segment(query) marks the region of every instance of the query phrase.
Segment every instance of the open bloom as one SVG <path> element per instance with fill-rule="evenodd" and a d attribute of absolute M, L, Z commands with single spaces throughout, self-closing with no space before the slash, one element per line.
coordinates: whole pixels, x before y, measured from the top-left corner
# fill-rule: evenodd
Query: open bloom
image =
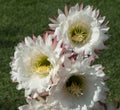
<path fill-rule="evenodd" d="M 26 37 L 24 42 L 18 44 L 18 45 L 15 50 L 14 57 L 10 65 L 12 70 L 11 73 L 12 80 L 15 82 L 18 82 L 18 89 L 20 89 L 24 88 L 25 90 L 25 96 L 27 96 L 29 95 L 33 97 L 34 98 L 41 93 L 47 91 L 47 90 L 52 83 L 51 78 L 51 77 L 55 77 L 54 76 L 57 71 L 63 60 L 63 57 L 60 57 L 60 54 L 62 50 L 61 45 L 61 41 L 56 44 L 53 38 L 53 35 L 45 35 L 45 39 L 42 39 L 41 36 L 38 36 L 37 38 L 33 36 L 33 39 L 29 37 Z"/>
<path fill-rule="evenodd" d="M 104 80 L 105 76 L 104 72 L 102 70 L 102 66 L 100 65 L 96 65 L 90 66 L 91 61 L 92 61 L 90 56 L 90 58 L 82 59 L 81 56 L 78 56 L 75 62 L 68 61 L 64 63 L 64 68 L 63 66 L 60 72 L 59 70 L 59 75 L 60 79 L 57 85 L 51 87 L 51 94 L 48 96 L 47 101 L 49 103 L 56 101 L 57 101 L 62 109 L 60 110 L 87 110 L 92 107 L 94 106 L 95 102 L 99 101 L 104 102 L 106 98 L 106 91 L 108 91 L 108 89 L 105 85 L 105 84 Z"/>
<path fill-rule="evenodd" d="M 86 55 L 88 54 L 92 55 L 96 53 L 93 51 L 95 51 L 108 48 L 104 45 L 104 41 L 108 39 L 108 35 L 106 33 L 109 29 L 109 27 L 107 27 L 108 22 L 105 22 L 105 17 L 101 17 L 99 14 L 99 10 L 93 10 L 92 6 L 87 6 L 83 8 L 83 4 L 80 5 L 80 7 L 77 3 L 75 6 L 69 8 L 69 10 L 67 6 L 65 6 L 65 13 L 63 13 L 59 8 L 58 13 L 59 14 L 57 18 L 55 19 L 50 18 L 50 20 L 54 23 L 49 25 L 52 30 L 55 30 L 55 33 L 58 37 L 58 39 L 63 39 L 64 43 L 66 44 L 76 52 L 80 52 L 84 50 Z"/>

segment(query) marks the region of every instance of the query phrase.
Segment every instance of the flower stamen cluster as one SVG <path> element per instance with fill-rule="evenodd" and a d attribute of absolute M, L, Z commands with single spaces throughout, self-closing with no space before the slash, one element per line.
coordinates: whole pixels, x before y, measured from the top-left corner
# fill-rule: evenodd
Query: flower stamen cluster
<path fill-rule="evenodd" d="M 75 25 L 70 26 L 70 28 L 68 30 L 68 35 L 70 40 L 73 45 L 77 46 L 81 46 L 88 42 L 89 38 L 90 40 L 90 36 L 91 32 L 89 27 L 88 29 L 88 26 L 84 25 L 86 24 L 80 23 Z"/>
<path fill-rule="evenodd" d="M 84 94 L 84 80 L 81 76 L 75 75 L 72 76 L 66 81 L 65 88 L 67 91 L 68 92 L 72 95 L 78 96 L 79 98 L 79 96 Z"/>
<path fill-rule="evenodd" d="M 51 69 L 51 65 L 49 61 L 47 59 L 49 58 L 46 56 L 40 56 L 42 57 L 38 57 L 36 60 L 34 59 L 31 60 L 31 64 L 33 68 L 32 69 L 33 73 L 35 73 L 43 77 L 45 76 L 46 77 L 49 73 Z"/>

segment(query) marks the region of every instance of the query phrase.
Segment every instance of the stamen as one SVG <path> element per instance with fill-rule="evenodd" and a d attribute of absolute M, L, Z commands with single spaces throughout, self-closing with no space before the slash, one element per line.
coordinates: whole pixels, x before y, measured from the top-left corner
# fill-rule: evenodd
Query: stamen
<path fill-rule="evenodd" d="M 50 66 L 39 66 L 41 67 L 36 67 L 34 68 L 34 72 L 40 75 L 41 76 L 47 76 L 48 75 L 50 70 Z"/>
<path fill-rule="evenodd" d="M 78 96 L 83 95 L 83 91 L 80 86 L 75 83 L 72 83 L 70 87 L 67 88 L 68 91 L 72 94 L 76 96 Z"/>
<path fill-rule="evenodd" d="M 83 23 L 78 23 L 80 24 L 74 23 L 76 24 L 71 25 L 69 29 L 68 30 L 68 34 L 70 41 L 73 45 L 80 46 L 84 45 L 90 38 L 90 36 L 91 32 L 89 27 Z"/>
<path fill-rule="evenodd" d="M 69 78 L 68 79 L 65 86 L 65 90 L 70 94 L 78 97 L 84 94 L 84 77 L 82 76 L 76 75 L 74 75 Z"/>
<path fill-rule="evenodd" d="M 47 61 L 48 57 L 43 55 L 44 56 L 39 56 L 35 57 L 31 60 L 32 68 L 32 72 L 37 74 L 42 77 L 46 77 L 49 73 L 49 72 L 51 69 L 51 65 L 49 61 L 48 60 Z"/>

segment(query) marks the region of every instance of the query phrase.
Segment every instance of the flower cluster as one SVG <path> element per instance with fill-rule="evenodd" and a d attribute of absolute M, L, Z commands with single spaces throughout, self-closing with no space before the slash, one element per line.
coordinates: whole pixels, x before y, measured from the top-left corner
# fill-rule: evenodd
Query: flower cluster
<path fill-rule="evenodd" d="M 24 41 L 20 43 L 16 46 L 14 56 L 10 64 L 11 68 L 11 75 L 12 81 L 18 83 L 17 90 L 24 89 L 25 93 L 26 100 L 28 104 L 19 107 L 19 110 L 99 110 L 117 110 L 118 106 L 110 104 L 106 104 L 105 99 L 106 101 L 106 96 L 109 90 L 105 84 L 107 77 L 103 71 L 104 68 L 99 64 L 93 65 L 94 60 L 98 57 L 97 53 L 101 52 L 102 49 L 106 49 L 105 42 L 109 37 L 106 33 L 109 29 L 107 26 L 108 22 L 105 22 L 105 17 L 100 16 L 99 10 L 94 9 L 90 6 L 83 7 L 83 4 L 77 4 L 72 7 L 65 6 L 63 13 L 59 8 L 58 11 L 58 17 L 48 19 L 53 23 L 49 24 L 50 30 L 45 33 L 43 37 L 39 36 L 26 37 Z"/>

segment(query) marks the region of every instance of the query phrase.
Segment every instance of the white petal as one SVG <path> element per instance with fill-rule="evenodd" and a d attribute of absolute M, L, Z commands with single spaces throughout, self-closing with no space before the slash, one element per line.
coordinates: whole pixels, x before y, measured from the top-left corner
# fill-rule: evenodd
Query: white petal
<path fill-rule="evenodd" d="M 76 5 L 70 8 L 69 13 L 70 14 L 72 14 L 79 10 L 79 4 L 76 4 Z"/>
<path fill-rule="evenodd" d="M 59 22 L 62 22 L 66 20 L 66 16 L 64 14 L 60 14 L 57 19 Z"/>
<path fill-rule="evenodd" d="M 34 41 L 29 37 L 26 37 L 25 40 L 25 44 L 28 46 L 33 46 L 34 45 Z"/>
<path fill-rule="evenodd" d="M 63 14 L 62 10 L 58 9 L 58 14 Z"/>

